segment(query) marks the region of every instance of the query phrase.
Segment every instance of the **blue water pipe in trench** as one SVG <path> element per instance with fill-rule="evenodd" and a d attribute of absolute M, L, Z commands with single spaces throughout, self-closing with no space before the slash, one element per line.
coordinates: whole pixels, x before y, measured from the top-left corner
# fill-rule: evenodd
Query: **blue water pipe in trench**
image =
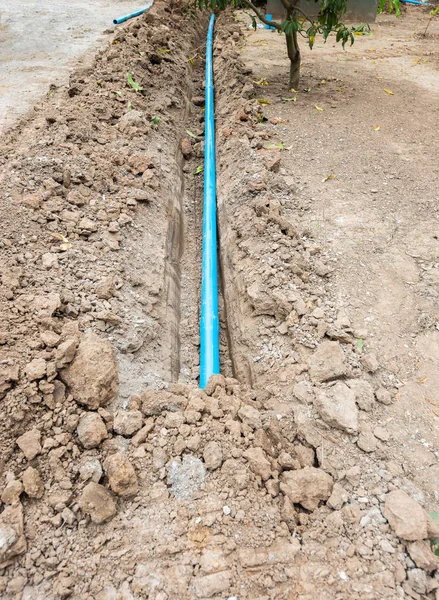
<path fill-rule="evenodd" d="M 203 220 L 202 243 L 202 278 L 201 301 L 200 330 L 200 389 L 205 388 L 211 375 L 220 373 L 219 338 L 217 242 L 216 199 L 216 168 L 215 145 L 214 98 L 213 69 L 213 36 L 215 16 L 213 14 L 210 19 L 206 48 L 206 77 L 205 100 L 205 131 L 204 176 Z"/>
<path fill-rule="evenodd" d="M 152 2 L 147 6 L 134 12 L 128 14 L 119 18 L 117 18 L 113 19 L 113 24 L 116 25 L 120 24 L 132 18 L 139 16 L 151 8 L 153 2 Z"/>

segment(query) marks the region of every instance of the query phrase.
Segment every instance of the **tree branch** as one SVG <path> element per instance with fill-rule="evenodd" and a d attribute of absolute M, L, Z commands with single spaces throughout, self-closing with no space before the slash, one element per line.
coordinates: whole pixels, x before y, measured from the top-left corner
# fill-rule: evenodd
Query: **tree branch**
<path fill-rule="evenodd" d="M 260 21 L 269 26 L 273 27 L 279 31 L 281 31 L 281 24 L 274 21 L 267 20 L 262 14 L 250 0 L 243 0 L 243 3 L 254 12 Z"/>

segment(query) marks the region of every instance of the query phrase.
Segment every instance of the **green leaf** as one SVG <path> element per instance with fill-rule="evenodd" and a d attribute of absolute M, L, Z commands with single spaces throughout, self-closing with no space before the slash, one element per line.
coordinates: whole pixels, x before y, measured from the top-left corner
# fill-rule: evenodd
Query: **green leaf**
<path fill-rule="evenodd" d="M 113 93 L 117 95 L 119 97 L 123 97 L 123 96 L 122 92 L 114 90 L 113 89 Z"/>
<path fill-rule="evenodd" d="M 258 99 L 258 103 L 261 104 L 268 104 L 268 105 L 272 103 L 268 100 L 263 98 L 259 98 L 261 99 Z"/>
<path fill-rule="evenodd" d="M 189 136 L 195 139 L 197 139 L 197 136 L 188 129 L 187 128 L 186 132 Z"/>
<path fill-rule="evenodd" d="M 158 52 L 158 54 L 162 54 L 169 53 L 170 51 L 170 49 L 159 49 Z"/>
<path fill-rule="evenodd" d="M 293 97 L 281 97 L 282 101 L 287 102 L 292 102 L 290 101 L 296 102 L 296 98 L 295 96 Z"/>
<path fill-rule="evenodd" d="M 201 165 L 197 167 L 194 173 L 194 175 L 196 175 L 200 174 L 203 170 L 203 166 Z"/>
<path fill-rule="evenodd" d="M 362 353 L 363 349 L 363 339 L 359 338 L 355 338 L 356 346 L 359 352 Z"/>
<path fill-rule="evenodd" d="M 127 73 L 127 80 L 129 85 L 137 92 L 143 91 L 143 87 L 139 85 L 139 84 L 135 82 L 131 74 L 129 73 Z"/>
<path fill-rule="evenodd" d="M 281 142 L 277 144 L 274 143 L 270 144 L 264 146 L 265 149 L 280 149 L 280 151 L 284 151 L 284 144 Z"/>
<path fill-rule="evenodd" d="M 158 124 L 161 120 L 161 118 L 157 116 L 153 116 L 151 119 L 151 121 L 154 125 L 158 125 Z"/>

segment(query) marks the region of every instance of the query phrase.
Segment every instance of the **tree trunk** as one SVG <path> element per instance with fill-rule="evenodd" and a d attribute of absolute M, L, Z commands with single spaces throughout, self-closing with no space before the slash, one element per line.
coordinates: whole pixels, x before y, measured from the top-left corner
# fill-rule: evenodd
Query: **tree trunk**
<path fill-rule="evenodd" d="M 298 44 L 297 36 L 297 32 L 293 32 L 292 34 L 286 36 L 287 48 L 288 57 L 290 61 L 290 74 L 289 85 L 290 89 L 297 90 L 299 86 L 300 74 L 300 67 L 301 59 L 300 50 Z"/>

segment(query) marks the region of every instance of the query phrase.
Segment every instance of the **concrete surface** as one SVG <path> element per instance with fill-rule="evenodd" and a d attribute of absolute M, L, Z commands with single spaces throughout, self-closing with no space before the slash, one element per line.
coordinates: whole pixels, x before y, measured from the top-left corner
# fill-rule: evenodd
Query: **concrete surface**
<path fill-rule="evenodd" d="M 0 134 L 15 123 L 17 118 L 27 112 L 40 97 L 48 91 L 50 84 L 61 84 L 67 81 L 70 72 L 85 54 L 99 46 L 105 38 L 104 30 L 113 28 L 112 19 L 149 4 L 147 0 L 0 0 Z"/>

